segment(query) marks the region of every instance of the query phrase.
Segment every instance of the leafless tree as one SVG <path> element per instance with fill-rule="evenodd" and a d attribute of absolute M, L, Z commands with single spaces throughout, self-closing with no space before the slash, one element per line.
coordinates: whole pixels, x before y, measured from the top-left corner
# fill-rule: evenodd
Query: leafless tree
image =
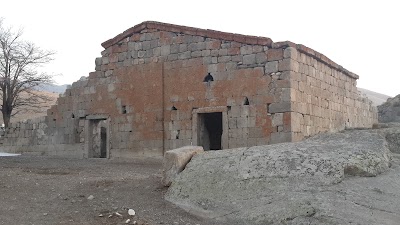
<path fill-rule="evenodd" d="M 54 52 L 41 49 L 30 42 L 26 41 L 21 38 L 22 32 L 21 30 L 14 32 L 12 27 L 4 27 L 3 19 L 0 17 L 0 84 L 1 110 L 6 129 L 9 125 L 11 117 L 22 111 L 27 110 L 37 111 L 45 103 L 50 99 L 45 95 L 36 89 L 42 85 L 53 83 L 53 75 L 37 71 L 39 67 L 53 60 Z"/>

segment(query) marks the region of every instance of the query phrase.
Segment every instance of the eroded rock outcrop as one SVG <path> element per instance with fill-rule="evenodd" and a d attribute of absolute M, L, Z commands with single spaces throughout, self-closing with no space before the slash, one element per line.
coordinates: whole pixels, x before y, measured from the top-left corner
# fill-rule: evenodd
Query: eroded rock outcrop
<path fill-rule="evenodd" d="M 378 106 L 378 121 L 382 123 L 393 122 L 400 122 L 400 95 L 397 95 L 397 96 L 393 98 L 389 98 L 386 102 Z"/>
<path fill-rule="evenodd" d="M 334 134 L 325 134 L 297 143 L 286 143 L 273 145 L 208 152 L 194 156 L 186 168 L 175 180 L 166 195 L 166 199 L 195 214 L 222 220 L 226 220 L 233 224 L 397 224 L 400 219 L 400 204 L 398 200 L 400 196 L 400 172 L 397 155 L 390 152 L 384 135 L 376 130 L 365 130 L 363 131 L 350 131 Z"/>

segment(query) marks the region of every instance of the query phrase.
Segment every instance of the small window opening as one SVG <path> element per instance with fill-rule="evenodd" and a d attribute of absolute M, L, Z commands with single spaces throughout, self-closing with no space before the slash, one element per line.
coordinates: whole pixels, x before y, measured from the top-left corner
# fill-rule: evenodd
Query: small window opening
<path fill-rule="evenodd" d="M 271 111 L 270 110 L 269 108 L 270 108 L 271 103 L 267 103 L 267 112 Z"/>
<path fill-rule="evenodd" d="M 172 106 L 171 109 L 171 110 L 175 111 L 173 110 L 177 110 L 178 109 L 174 106 Z"/>
<path fill-rule="evenodd" d="M 249 99 L 246 97 L 245 97 L 243 105 L 249 105 Z"/>
<path fill-rule="evenodd" d="M 209 72 L 208 75 L 205 77 L 203 82 L 207 82 L 214 81 L 214 78 L 213 77 Z"/>
<path fill-rule="evenodd" d="M 126 114 L 127 113 L 126 106 L 122 106 L 122 114 Z"/>
<path fill-rule="evenodd" d="M 75 115 L 73 113 L 71 117 L 74 118 L 75 118 Z"/>
<path fill-rule="evenodd" d="M 177 130 L 176 139 L 179 139 L 180 134 L 180 130 Z"/>

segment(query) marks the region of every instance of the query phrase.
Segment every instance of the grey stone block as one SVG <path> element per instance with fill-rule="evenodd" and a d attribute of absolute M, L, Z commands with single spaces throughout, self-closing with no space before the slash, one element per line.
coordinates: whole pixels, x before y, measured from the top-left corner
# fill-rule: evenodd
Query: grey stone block
<path fill-rule="evenodd" d="M 256 62 L 256 56 L 255 54 L 252 54 L 248 55 L 244 55 L 243 58 L 243 64 L 255 64 Z"/>
<path fill-rule="evenodd" d="M 268 108 L 268 113 L 273 113 L 286 112 L 290 112 L 291 110 L 291 102 L 281 102 L 279 103 L 271 103 Z"/>
<path fill-rule="evenodd" d="M 273 73 L 278 72 L 278 61 L 270 61 L 272 62 L 267 62 L 265 66 L 265 74 L 269 74 Z"/>

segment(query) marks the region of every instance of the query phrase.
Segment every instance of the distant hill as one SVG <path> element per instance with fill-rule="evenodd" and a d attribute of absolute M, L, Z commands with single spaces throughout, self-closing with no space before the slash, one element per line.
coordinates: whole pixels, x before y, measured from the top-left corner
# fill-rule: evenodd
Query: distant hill
<path fill-rule="evenodd" d="M 35 118 L 47 115 L 47 109 L 50 108 L 51 105 L 55 105 L 56 102 L 59 96 L 59 93 L 58 93 L 42 91 L 41 90 L 42 94 L 44 94 L 50 99 L 49 102 L 46 103 L 41 105 L 39 109 L 35 112 L 29 109 L 29 107 L 23 108 L 25 109 L 24 112 L 19 113 L 13 117 L 11 118 L 11 122 L 14 122 L 29 119 Z M 0 111 L 0 125 L 4 123 L 3 122 L 2 114 Z"/>
<path fill-rule="evenodd" d="M 39 88 L 38 89 L 43 91 L 55 93 L 60 93 L 60 94 L 65 92 L 65 91 L 69 85 L 67 84 L 63 84 L 65 85 L 44 85 Z"/>
<path fill-rule="evenodd" d="M 360 88 L 358 88 L 358 90 L 372 101 L 375 106 L 377 106 L 383 104 L 389 98 L 391 98 L 392 97 L 384 94 L 383 94 L 372 91 L 366 89 Z"/>

